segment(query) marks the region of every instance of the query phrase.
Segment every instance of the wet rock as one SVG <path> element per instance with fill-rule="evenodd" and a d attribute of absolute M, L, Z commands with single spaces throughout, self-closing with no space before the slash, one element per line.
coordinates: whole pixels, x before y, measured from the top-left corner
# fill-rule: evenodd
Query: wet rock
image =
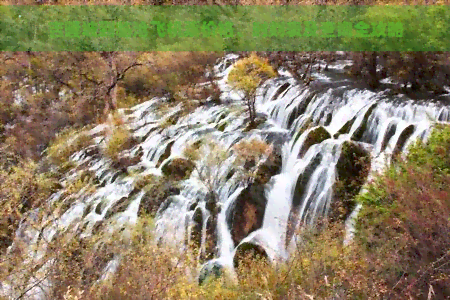
<path fill-rule="evenodd" d="M 99 202 L 96 206 L 95 211 L 96 214 L 100 215 L 102 214 L 102 210 L 103 202 Z"/>
<path fill-rule="evenodd" d="M 105 227 L 106 223 L 103 218 L 102 220 L 100 220 L 96 221 L 93 227 L 92 228 L 92 235 L 96 235 L 98 233 Z M 86 224 L 87 226 L 87 223 Z"/>
<path fill-rule="evenodd" d="M 87 156 L 91 157 L 95 159 L 99 158 L 101 156 L 100 147 L 99 149 L 98 145 L 91 145 L 84 150 L 86 155 Z"/>
<path fill-rule="evenodd" d="M 277 98 L 291 86 L 292 85 L 288 82 L 285 83 L 281 86 L 279 87 L 277 91 L 272 97 L 272 101 L 277 100 Z"/>
<path fill-rule="evenodd" d="M 326 126 L 330 125 L 331 123 L 333 114 L 331 113 L 327 113 L 326 115 L 326 119 L 324 119 L 324 121 L 323 125 Z"/>
<path fill-rule="evenodd" d="M 402 149 L 406 142 L 412 135 L 414 133 L 415 127 L 414 125 L 409 125 L 403 130 L 399 137 L 392 154 L 393 159 L 395 160 L 401 152 Z"/>
<path fill-rule="evenodd" d="M 112 166 L 115 169 L 119 170 L 123 172 L 127 172 L 128 167 L 133 166 L 137 164 L 141 161 L 143 154 L 142 147 L 140 151 L 135 155 L 134 156 L 130 155 L 120 157 L 113 161 Z"/>
<path fill-rule="evenodd" d="M 264 248 L 258 245 L 255 245 L 251 243 L 241 243 L 237 248 L 235 252 L 235 254 L 233 258 L 233 264 L 235 269 L 239 269 L 242 265 L 243 262 L 247 259 L 263 259 L 268 260 L 268 256 Z"/>
<path fill-rule="evenodd" d="M 206 220 L 205 245 L 205 249 L 200 254 L 200 261 L 205 261 L 213 258 L 217 253 L 217 219 L 219 212 L 219 207 L 217 206 L 218 196 L 213 192 L 208 192 L 205 197 L 205 209 L 209 211 L 209 216 L 203 212 L 203 210 L 199 207 L 197 205 L 199 201 L 197 201 L 191 205 L 190 210 L 195 210 L 192 218 L 193 224 L 191 231 L 191 239 L 192 243 L 191 246 L 198 249 L 200 248 L 203 235 L 203 225 Z"/>
<path fill-rule="evenodd" d="M 190 176 L 195 167 L 195 164 L 191 161 L 187 159 L 183 158 L 174 158 L 166 162 L 161 166 L 161 170 L 164 175 L 172 179 L 177 180 L 181 180 L 186 178 Z"/>
<path fill-rule="evenodd" d="M 336 138 L 340 135 L 343 134 L 347 134 L 349 133 L 351 128 L 353 124 L 356 120 L 358 116 L 358 114 L 353 117 L 353 118 L 348 121 L 339 129 L 337 133 L 335 133 L 333 137 Z"/>
<path fill-rule="evenodd" d="M 291 127 L 293 123 L 300 115 L 299 112 L 298 114 L 299 108 L 297 107 L 295 107 L 291 112 L 288 119 L 287 124 L 287 128 L 291 128 Z"/>
<path fill-rule="evenodd" d="M 255 119 L 253 124 L 252 125 L 250 121 L 247 117 L 246 121 L 247 125 L 243 130 L 243 132 L 248 132 L 254 129 L 256 129 L 266 122 L 267 119 L 266 116 L 262 115 L 258 115 Z"/>
<path fill-rule="evenodd" d="M 180 193 L 180 189 L 174 181 L 168 180 L 165 178 L 152 177 L 146 184 L 142 183 L 134 188 L 139 188 L 145 190 L 145 194 L 141 200 L 138 212 L 139 217 L 143 214 L 149 214 L 154 216 L 161 206 L 169 197 L 181 194 Z"/>
<path fill-rule="evenodd" d="M 354 209 L 356 205 L 354 198 L 360 191 L 367 178 L 370 169 L 371 159 L 370 152 L 365 149 L 361 144 L 347 141 L 343 143 L 341 153 L 336 166 L 337 178 L 334 188 L 334 196 L 330 208 L 329 216 L 331 221 L 345 221 Z"/>
<path fill-rule="evenodd" d="M 105 219 L 107 219 L 111 217 L 112 215 L 126 211 L 127 208 L 130 203 L 131 198 L 131 194 L 130 196 L 125 196 L 119 199 L 113 206 L 109 208 L 105 216 Z"/>
<path fill-rule="evenodd" d="M 207 192 L 206 199 L 205 198 L 206 203 L 205 208 L 210 212 L 210 216 L 207 221 L 206 226 L 206 235 L 205 239 L 206 243 L 205 248 L 205 253 L 202 254 L 201 259 L 205 260 L 210 259 L 217 254 L 217 242 L 218 244 L 217 235 L 217 223 L 218 215 L 220 212 L 220 207 L 217 205 L 218 201 L 218 195 L 214 192 Z"/>
<path fill-rule="evenodd" d="M 218 131 L 224 132 L 226 128 L 229 124 L 228 125 L 228 121 L 225 120 L 225 121 L 220 122 L 216 127 Z"/>
<path fill-rule="evenodd" d="M 394 135 L 397 129 L 397 124 L 394 120 L 389 124 L 382 142 L 381 151 L 384 151 L 386 148 L 390 140 Z"/>
<path fill-rule="evenodd" d="M 255 183 L 263 185 L 269 182 L 272 176 L 279 174 L 281 172 L 282 164 L 282 158 L 281 153 L 278 153 L 274 151 L 268 159 L 261 164 L 260 164 L 255 173 Z"/>
<path fill-rule="evenodd" d="M 299 152 L 299 158 L 301 158 L 305 155 L 309 148 L 315 144 L 318 144 L 322 142 L 327 139 L 331 138 L 330 134 L 324 127 L 320 126 L 315 129 L 311 130 L 308 134 Z"/>
<path fill-rule="evenodd" d="M 268 130 L 269 131 L 262 131 L 260 134 L 261 136 L 267 144 L 271 144 L 275 149 L 277 153 L 281 153 L 283 144 L 288 140 L 290 136 L 289 133 L 285 132 L 272 131 Z"/>
<path fill-rule="evenodd" d="M 165 151 L 164 152 L 160 157 L 156 165 L 157 169 L 167 158 L 169 158 L 171 153 L 171 149 L 175 141 L 171 141 L 166 147 Z"/>
<path fill-rule="evenodd" d="M 233 241 L 236 245 L 249 234 L 262 226 L 265 210 L 267 202 L 264 185 L 258 184 L 252 184 L 243 190 L 235 201 L 231 210 L 227 217 L 227 221 L 228 225 L 231 229 L 231 233 Z"/>
<path fill-rule="evenodd" d="M 317 167 L 320 163 L 322 159 L 322 154 L 318 153 L 315 158 L 310 161 L 310 162 L 304 170 L 299 176 L 296 183 L 294 191 L 293 203 L 293 207 L 298 207 L 301 203 L 301 201 L 306 190 L 307 185 L 312 175 Z"/>
<path fill-rule="evenodd" d="M 376 102 L 375 104 L 372 104 L 371 106 L 366 112 L 360 125 L 355 131 L 352 136 L 351 139 L 355 141 L 360 141 L 362 138 L 364 133 L 367 129 L 367 126 L 369 118 L 377 106 Z"/>
<path fill-rule="evenodd" d="M 303 101 L 300 101 L 298 105 L 292 112 L 289 117 L 288 124 L 288 128 L 292 125 L 295 119 L 296 119 L 303 114 L 304 114 L 309 104 L 314 98 L 316 95 L 316 93 L 315 92 L 311 92 L 310 94 L 305 97 Z"/>

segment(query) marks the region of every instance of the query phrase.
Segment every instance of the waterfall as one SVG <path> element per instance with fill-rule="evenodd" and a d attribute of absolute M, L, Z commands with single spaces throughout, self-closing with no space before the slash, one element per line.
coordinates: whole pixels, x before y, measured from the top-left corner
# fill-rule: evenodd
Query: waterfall
<path fill-rule="evenodd" d="M 343 62 L 330 65 L 329 71 L 314 75 L 317 82 L 307 87 L 296 83 L 289 73 L 282 71 L 280 77 L 268 81 L 259 88 L 256 104 L 258 114 L 267 116 L 267 120 L 255 130 L 245 132 L 245 113 L 242 113 L 242 95 L 230 89 L 226 83 L 226 77 L 237 55 L 227 55 L 215 68 L 223 105 L 202 105 L 191 113 L 178 119 L 175 125 L 161 127 L 164 118 L 179 112 L 180 107 L 170 108 L 164 117 L 157 114 L 157 106 L 166 99 L 153 99 L 122 112 L 127 125 L 139 143 L 128 152 L 132 156 L 142 150 L 142 158 L 132 169 L 142 174 L 162 175 L 161 166 L 175 157 L 183 157 L 186 146 L 195 141 L 214 142 L 227 150 L 228 156 L 217 166 L 207 166 L 208 146 L 201 149 L 205 155 L 198 163 L 198 169 L 209 167 L 215 175 L 213 185 L 218 209 L 217 216 L 208 209 L 209 190 L 196 171 L 180 182 L 180 193 L 168 197 L 157 212 L 155 233 L 157 242 L 173 245 L 184 251 L 193 237 L 192 231 L 197 225 L 201 235 L 200 249 L 205 253 L 206 233 L 215 221 L 216 242 L 214 263 L 232 267 L 234 254 L 240 245 L 248 243 L 261 247 L 271 260 L 286 259 L 294 247 L 298 226 L 313 225 L 318 218 L 328 214 L 334 198 L 333 188 L 338 176 L 336 167 L 345 143 L 351 142 L 371 154 L 370 176 L 381 170 L 394 154 L 404 153 L 409 145 L 418 138 L 426 138 L 434 122 L 450 122 L 450 108 L 437 101 L 413 101 L 403 96 L 392 97 L 386 92 L 373 92 L 357 86 L 341 75 Z M 82 191 L 68 200 L 62 191 L 54 194 L 48 202 L 71 201 L 68 209 L 55 219 L 48 218 L 49 225 L 43 232 L 49 241 L 58 233 L 74 227 L 81 236 L 91 236 L 100 224 L 108 223 L 107 228 L 112 231 L 131 227 L 137 222 L 139 207 L 144 197 L 144 191 L 134 192 L 135 175 L 119 174 L 112 166 L 112 162 L 100 155 L 90 154 L 90 147 L 74 154 L 71 159 L 75 164 L 85 166 L 94 173 L 99 182 L 93 195 Z M 239 210 L 235 203 L 248 186 L 235 174 L 230 176 L 235 166 L 236 155 L 230 150 L 237 142 L 254 138 L 275 144 L 281 156 L 281 170 L 263 186 L 263 196 L 266 201 L 261 226 L 236 243 L 230 223 L 230 215 Z M 37 243 L 39 233 L 23 223 L 17 234 L 18 238 L 27 236 L 30 245 Z M 105 125 L 99 125 L 88 132 L 97 144 L 105 143 L 101 133 L 107 129 Z M 111 214 L 112 208 L 124 198 L 129 198 L 128 208 Z M 325 137 L 312 143 L 312 136 L 319 132 Z M 30 254 L 34 257 L 40 251 L 30 246 Z M 120 259 L 116 258 L 107 268 L 112 269 Z M 63 182 L 71 182 L 69 175 Z"/>

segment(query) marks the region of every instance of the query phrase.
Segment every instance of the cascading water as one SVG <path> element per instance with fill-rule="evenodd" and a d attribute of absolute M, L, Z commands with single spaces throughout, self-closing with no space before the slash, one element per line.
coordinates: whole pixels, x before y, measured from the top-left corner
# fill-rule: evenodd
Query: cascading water
<path fill-rule="evenodd" d="M 209 186 L 197 171 L 181 182 L 180 194 L 167 197 L 156 214 L 156 242 L 186 246 L 193 237 L 193 228 L 200 228 L 200 252 L 206 252 L 206 236 L 208 230 L 214 229 L 216 244 L 215 259 L 208 263 L 232 267 L 235 254 L 240 245 L 248 243 L 261 247 L 270 259 L 287 259 L 295 244 L 295 230 L 302 225 L 311 225 L 320 217 L 328 214 L 334 197 L 333 188 L 338 176 L 336 167 L 344 144 L 350 142 L 371 153 L 371 172 L 377 172 L 394 154 L 403 153 L 416 138 L 426 138 L 434 121 L 450 122 L 450 108 L 440 103 L 431 101 L 420 103 L 398 97 L 393 99 L 385 92 L 376 93 L 356 86 L 339 75 L 342 65 L 338 63 L 327 72 L 316 74 L 316 84 L 306 87 L 298 85 L 286 71 L 278 78 L 267 82 L 260 88 L 256 103 L 257 112 L 268 119 L 256 129 L 247 133 L 245 116 L 242 112 L 241 96 L 226 85 L 226 77 L 237 55 L 228 55 L 216 66 L 217 82 L 222 91 L 221 100 L 226 104 L 201 106 L 191 113 L 178 119 L 175 125 L 161 126 L 166 118 L 179 112 L 181 107 L 172 108 L 163 117 L 157 114 L 157 105 L 165 99 L 154 99 L 123 112 L 126 124 L 140 143 L 128 152 L 131 157 L 141 153 L 140 162 L 130 168 L 142 175 L 151 174 L 161 176 L 161 166 L 175 157 L 182 157 L 187 145 L 196 141 L 214 142 L 227 151 L 228 157 L 215 166 L 208 159 L 208 151 L 212 151 L 206 144 L 200 149 L 204 155 L 196 164 L 199 170 L 208 170 L 210 177 Z M 73 227 L 81 236 L 90 236 L 100 224 L 108 221 L 107 229 L 113 231 L 131 227 L 137 222 L 139 209 L 145 193 L 134 189 L 136 177 L 120 174 L 111 167 L 111 161 L 86 148 L 70 157 L 78 165 L 88 166 L 98 180 L 96 192 L 90 194 L 83 190 L 69 199 L 64 199 L 64 193 L 58 192 L 49 199 L 49 203 L 70 202 L 68 209 L 57 218 L 44 220 L 49 224 L 43 230 L 46 240 L 51 240 L 56 235 Z M 231 149 L 237 142 L 254 138 L 274 144 L 281 158 L 281 170 L 263 186 L 264 209 L 259 228 L 253 228 L 245 237 L 237 238 L 230 217 L 243 207 L 236 204 L 249 185 L 236 174 L 236 155 Z M 26 226 L 25 220 L 16 238 L 27 237 L 29 245 L 36 244 L 40 235 L 38 231 Z M 98 144 L 104 143 L 103 132 L 108 126 L 100 125 L 88 132 Z M 126 210 L 112 214 L 113 207 L 125 198 L 130 198 Z M 42 254 L 45 249 L 30 247 L 30 258 Z M 112 273 L 121 257 L 117 258 L 106 267 Z M 211 204 L 210 188 L 214 190 L 215 203 Z M 320 132 L 323 138 L 313 141 L 312 137 Z M 35 291 L 35 298 L 44 299 L 43 294 Z M 69 175 L 64 181 L 71 181 Z"/>

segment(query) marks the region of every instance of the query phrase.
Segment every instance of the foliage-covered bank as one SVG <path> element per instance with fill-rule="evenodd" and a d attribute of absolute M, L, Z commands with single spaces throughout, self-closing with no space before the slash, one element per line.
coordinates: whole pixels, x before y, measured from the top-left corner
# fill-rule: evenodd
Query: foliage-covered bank
<path fill-rule="evenodd" d="M 101 233 L 89 241 L 75 237 L 60 237 L 47 246 L 51 249 L 43 261 L 51 262 L 45 277 L 57 283 L 49 292 L 53 299 L 297 299 L 447 299 L 450 294 L 449 287 L 450 263 L 450 126 L 438 125 L 426 144 L 418 143 L 411 148 L 406 162 L 398 158 L 394 165 L 367 186 L 368 192 L 356 198 L 364 206 L 360 214 L 354 241 L 348 246 L 343 245 L 343 224 L 338 221 L 330 223 L 320 232 L 308 231 L 302 233 L 303 239 L 290 261 L 275 266 L 268 264 L 265 258 L 247 252 L 248 257 L 241 257 L 236 279 L 225 272 L 221 278 L 208 280 L 201 287 L 197 283 L 196 251 L 185 252 L 181 256 L 172 249 L 162 248 L 152 243 L 151 219 L 142 216 L 140 225 L 130 239 L 115 237 L 106 238 Z M 22 269 L 29 270 L 21 280 L 34 275 L 37 266 L 20 264 L 25 254 L 18 247 L 2 263 L 2 277 Z M 101 284 L 95 284 L 107 263 L 117 252 L 122 254 L 121 263 L 117 273 Z M 40 187 L 45 194 L 46 184 Z"/>

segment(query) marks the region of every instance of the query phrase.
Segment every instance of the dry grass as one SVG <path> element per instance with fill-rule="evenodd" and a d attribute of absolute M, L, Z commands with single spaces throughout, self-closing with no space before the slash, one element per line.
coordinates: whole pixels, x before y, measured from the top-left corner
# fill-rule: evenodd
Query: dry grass
<path fill-rule="evenodd" d="M 122 125 L 112 127 L 112 131 L 108 137 L 107 142 L 104 149 L 104 154 L 108 157 L 113 160 L 117 160 L 120 153 L 124 150 L 128 149 L 132 146 L 133 142 L 133 138 L 129 130 L 123 125 Z"/>
<path fill-rule="evenodd" d="M 47 154 L 50 159 L 56 164 L 61 165 L 67 162 L 70 156 L 76 152 L 81 150 L 86 147 L 91 143 L 91 138 L 83 131 L 72 129 L 68 129 L 68 130 L 61 132 L 50 145 L 47 150 Z"/>

